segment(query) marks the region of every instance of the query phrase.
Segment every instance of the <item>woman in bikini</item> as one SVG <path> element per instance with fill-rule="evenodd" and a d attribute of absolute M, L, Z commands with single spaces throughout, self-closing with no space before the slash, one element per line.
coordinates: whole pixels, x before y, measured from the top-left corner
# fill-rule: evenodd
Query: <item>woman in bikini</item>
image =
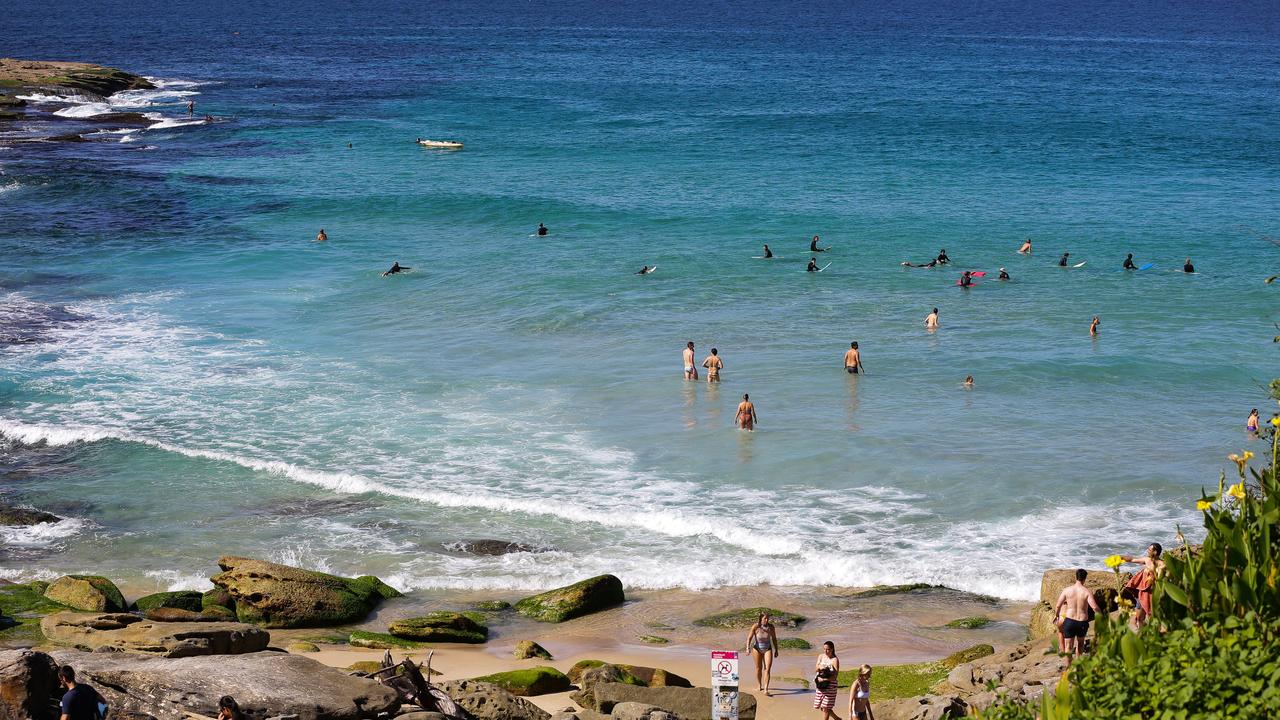
<path fill-rule="evenodd" d="M 1126 588 L 1136 589 L 1138 607 L 1133 619 L 1133 626 L 1135 630 L 1140 628 L 1148 621 L 1152 614 L 1152 603 L 1155 580 L 1164 572 L 1165 562 L 1161 559 L 1162 547 L 1159 543 L 1152 543 L 1147 550 L 1147 554 L 1141 557 L 1121 556 L 1124 562 L 1140 564 L 1144 567 L 1126 584 Z"/>
<path fill-rule="evenodd" d="M 753 403 L 749 402 L 749 394 L 744 393 L 742 402 L 738 406 L 736 417 L 737 426 L 745 430 L 753 431 L 754 425 L 758 421 Z"/>
<path fill-rule="evenodd" d="M 851 720 L 874 720 L 874 716 L 869 698 L 872 667 L 867 664 L 862 664 L 859 669 L 858 676 L 851 689 L 850 698 L 850 707 L 849 716 Z"/>
<path fill-rule="evenodd" d="M 1253 408 L 1247 420 L 1246 427 L 1247 431 L 1253 434 L 1259 434 L 1260 421 L 1259 416 L 1259 412 L 1257 408 Z"/>
<path fill-rule="evenodd" d="M 765 612 L 760 614 L 756 623 L 752 627 L 748 636 L 748 647 L 755 660 L 758 688 L 766 697 L 770 696 L 769 688 L 771 677 L 771 667 L 773 659 L 778 655 L 776 631 L 771 622 L 769 613 Z"/>
<path fill-rule="evenodd" d="M 840 665 L 839 659 L 836 655 L 833 642 L 827 640 L 823 645 L 823 652 L 819 655 L 815 664 L 815 693 L 813 707 L 821 712 L 823 720 L 842 720 L 834 712 L 837 694 L 838 676 Z"/>

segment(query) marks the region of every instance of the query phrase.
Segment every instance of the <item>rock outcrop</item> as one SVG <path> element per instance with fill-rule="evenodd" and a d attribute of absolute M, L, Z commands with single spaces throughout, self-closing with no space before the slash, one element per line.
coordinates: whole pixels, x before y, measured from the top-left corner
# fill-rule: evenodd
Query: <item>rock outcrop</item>
<path fill-rule="evenodd" d="M 564 587 L 522 599 L 515 604 L 515 608 L 520 614 L 542 622 L 560 622 L 621 605 L 626 602 L 622 582 L 614 575 L 601 575 Z"/>
<path fill-rule="evenodd" d="M 254 626 L 238 623 L 202 622 L 152 622 L 131 614 L 109 614 L 60 612 L 45 617 L 41 622 L 41 629 L 47 639 L 55 643 L 91 650 L 110 649 L 159 655 L 170 658 L 251 653 L 266 649 L 270 639 L 269 633 Z"/>
<path fill-rule="evenodd" d="M 572 687 L 568 677 L 553 667 L 539 666 L 535 667 L 496 673 L 481 677 L 474 678 L 475 681 L 493 684 L 517 696 L 525 697 L 543 695 L 568 691 Z"/>
<path fill-rule="evenodd" d="M 619 683 L 596 683 L 592 689 L 591 705 L 583 705 L 600 713 L 611 714 L 617 705 L 628 703 L 634 703 L 659 709 L 677 716 L 683 720 L 711 720 L 712 696 L 710 688 L 644 687 Z M 755 720 L 757 702 L 752 694 L 739 693 L 739 719 L 744 720 Z"/>
<path fill-rule="evenodd" d="M 1062 590 L 1075 583 L 1074 569 L 1053 569 L 1045 572 L 1042 576 L 1040 601 L 1032 610 L 1029 624 L 1028 637 L 1033 640 L 1056 635 L 1053 608 Z M 1085 585 L 1093 592 L 1100 607 L 1109 613 L 1117 609 L 1118 589 L 1131 577 L 1131 573 L 1120 573 L 1118 579 L 1115 572 L 1110 570 L 1089 570 Z"/>
<path fill-rule="evenodd" d="M 127 606 L 121 593 L 114 583 L 105 577 L 85 575 L 70 575 L 58 578 L 47 587 L 44 594 L 46 598 L 75 609 L 90 612 L 123 612 L 127 610 Z"/>
<path fill-rule="evenodd" d="M 142 77 L 113 68 L 82 62 L 42 61 L 0 58 L 0 83 L 8 87 L 22 88 L 67 89 L 90 93 L 104 97 L 124 90 L 139 89 L 153 89 L 154 85 Z"/>
<path fill-rule="evenodd" d="M 483 623 L 484 617 L 478 613 L 465 613 L 446 611 L 435 611 L 424 616 L 394 621 L 388 627 L 388 632 L 397 637 L 422 642 L 441 642 L 478 644 L 486 642 L 488 637 L 488 628 Z"/>
<path fill-rule="evenodd" d="M 49 715 L 49 701 L 58 685 L 57 676 L 57 665 L 51 657 L 46 654 L 24 649 L 18 650 L 0 651 L 0 718 L 17 720 L 25 718 L 43 718 Z"/>
<path fill-rule="evenodd" d="M 157 622 L 237 622 L 234 614 L 224 608 L 212 606 L 204 610 L 197 612 L 176 608 L 163 607 L 147 610 L 142 614 L 145 619 Z"/>
<path fill-rule="evenodd" d="M 13 526 L 28 526 L 45 523 L 56 523 L 63 519 L 53 514 L 37 510 L 4 505 L 0 505 L 0 525 Z M 6 96 L 0 96 L 0 111 L 10 107 L 18 107 L 25 103 L 19 99 L 14 102 L 5 101 Z"/>
<path fill-rule="evenodd" d="M 797 614 L 766 607 L 752 607 L 718 613 L 695 620 L 694 625 L 724 629 L 746 629 L 752 627 L 758 620 L 761 613 L 769 612 L 773 625 L 781 627 L 796 627 L 805 622 L 806 618 Z"/>
<path fill-rule="evenodd" d="M 529 659 L 536 658 L 548 660 L 552 660 L 553 658 L 550 652 L 534 641 L 528 640 L 524 640 L 517 643 L 513 651 L 513 656 L 518 659 Z"/>
<path fill-rule="evenodd" d="M 444 693 L 462 708 L 479 720 L 549 720 L 550 714 L 535 705 L 492 684 L 473 680 L 457 680 L 448 682 L 440 686 Z"/>
<path fill-rule="evenodd" d="M 138 598 L 134 603 L 136 609 L 143 612 L 158 608 L 173 608 L 186 610 L 198 613 L 202 608 L 202 593 L 195 591 L 175 591 L 156 593 Z"/>
<path fill-rule="evenodd" d="M 221 557 L 218 564 L 225 571 L 213 577 L 212 581 L 231 596 L 238 620 L 271 628 L 316 627 L 347 624 L 360 621 L 383 600 L 401 596 L 399 592 L 372 576 L 346 578 L 265 561 L 231 556 Z"/>
<path fill-rule="evenodd" d="M 149 713 L 159 720 L 181 720 L 187 711 L 215 718 L 217 700 L 230 693 L 250 718 L 265 718 L 294 715 L 301 720 L 356 720 L 385 712 L 394 714 L 401 704 L 395 691 L 369 679 L 351 676 L 300 655 L 272 652 L 212 657 L 191 657 L 172 659 L 126 653 L 87 653 L 76 651 L 53 652 L 56 662 L 75 666 L 78 675 L 101 692 L 113 710 Z"/>

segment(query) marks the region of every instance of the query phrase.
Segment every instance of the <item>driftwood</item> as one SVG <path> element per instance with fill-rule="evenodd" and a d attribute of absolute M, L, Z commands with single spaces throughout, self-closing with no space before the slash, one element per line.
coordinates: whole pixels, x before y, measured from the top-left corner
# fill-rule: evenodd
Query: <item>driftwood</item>
<path fill-rule="evenodd" d="M 371 674 L 372 678 L 393 689 L 398 693 L 402 702 L 416 705 L 427 711 L 439 712 L 452 720 L 475 720 L 471 714 L 457 705 L 448 695 L 438 688 L 431 685 L 429 678 L 434 650 L 428 655 L 425 677 L 416 664 L 408 658 L 397 665 L 388 649 L 384 655 L 381 669 Z"/>

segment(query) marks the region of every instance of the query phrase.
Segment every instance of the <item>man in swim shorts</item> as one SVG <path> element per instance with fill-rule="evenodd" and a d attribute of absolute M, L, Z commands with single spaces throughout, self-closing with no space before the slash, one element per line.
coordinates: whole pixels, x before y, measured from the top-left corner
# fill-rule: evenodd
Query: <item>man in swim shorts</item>
<path fill-rule="evenodd" d="M 694 345 L 693 341 L 688 341 L 687 345 L 682 354 L 685 380 L 698 380 L 698 374 L 694 364 L 695 360 Z"/>
<path fill-rule="evenodd" d="M 1056 617 L 1061 617 L 1060 631 L 1064 641 L 1061 651 L 1068 654 L 1067 662 L 1069 666 L 1073 657 L 1083 654 L 1084 640 L 1088 633 L 1090 622 L 1094 613 L 1101 611 L 1094 595 L 1084 584 L 1088 572 L 1082 568 L 1075 571 L 1076 583 L 1061 591 L 1054 609 Z"/>
<path fill-rule="evenodd" d="M 858 342 L 851 342 L 850 349 L 844 354 L 844 366 L 848 374 L 859 374 L 862 370 L 862 366 Z"/>
<path fill-rule="evenodd" d="M 716 383 L 720 382 L 720 371 L 723 367 L 723 362 L 718 355 L 718 350 L 712 347 L 711 354 L 703 361 L 702 366 L 707 369 L 707 379 L 708 383 Z"/>

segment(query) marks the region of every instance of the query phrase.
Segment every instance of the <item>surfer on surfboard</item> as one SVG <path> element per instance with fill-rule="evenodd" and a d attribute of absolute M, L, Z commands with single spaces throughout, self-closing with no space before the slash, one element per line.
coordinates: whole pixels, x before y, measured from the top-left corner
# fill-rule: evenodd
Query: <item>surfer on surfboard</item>
<path fill-rule="evenodd" d="M 1058 264 L 1059 267 L 1068 267 L 1068 262 L 1069 254 L 1068 252 L 1064 252 Z"/>
<path fill-rule="evenodd" d="M 818 248 L 819 236 L 814 234 L 811 241 L 810 250 L 812 252 L 824 252 L 830 249 L 830 245 L 824 248 Z"/>
<path fill-rule="evenodd" d="M 652 273 L 656 267 L 651 267 L 644 265 L 641 270 L 634 273 L 638 275 L 643 275 Z"/>
<path fill-rule="evenodd" d="M 939 262 L 935 259 L 927 263 L 921 264 L 915 264 L 908 261 L 905 261 L 900 264 L 904 267 L 921 268 L 931 268 L 935 267 Z"/>
<path fill-rule="evenodd" d="M 1003 266 L 999 270 L 998 280 L 1006 281 L 1011 279 L 1009 275 Z"/>
<path fill-rule="evenodd" d="M 1195 269 L 1189 257 L 1187 257 L 1184 264 L 1183 271 L 1185 273 L 1195 273 Z"/>
<path fill-rule="evenodd" d="M 1018 251 L 1018 253 L 1023 254 L 1031 254 L 1032 250 L 1032 242 L 1030 238 L 1027 238 L 1022 245 Z"/>
<path fill-rule="evenodd" d="M 1132 253 L 1129 253 L 1123 263 L 1122 269 L 1127 270 L 1135 270 L 1138 268 L 1133 261 L 1133 257 Z"/>
<path fill-rule="evenodd" d="M 818 272 L 818 267 L 816 257 L 813 257 L 809 262 L 806 269 L 807 272 Z"/>
<path fill-rule="evenodd" d="M 412 268 L 401 266 L 399 265 L 398 261 L 395 261 L 390 269 L 381 274 L 385 277 L 392 274 L 400 273 L 411 269 Z"/>
<path fill-rule="evenodd" d="M 542 237 L 548 235 L 549 231 L 544 224 L 540 222 L 536 232 L 538 236 Z"/>
<path fill-rule="evenodd" d="M 972 276 L 970 271 L 964 271 L 958 283 L 959 286 L 966 289 L 972 287 L 973 283 Z"/>
<path fill-rule="evenodd" d="M 939 253 L 936 258 L 936 262 L 939 264 L 950 264 L 950 259 L 947 254 L 945 248 L 942 249 L 940 249 Z"/>
<path fill-rule="evenodd" d="M 773 257 L 773 254 L 766 243 L 763 248 L 764 256 L 763 254 L 763 259 L 769 259 Z"/>

